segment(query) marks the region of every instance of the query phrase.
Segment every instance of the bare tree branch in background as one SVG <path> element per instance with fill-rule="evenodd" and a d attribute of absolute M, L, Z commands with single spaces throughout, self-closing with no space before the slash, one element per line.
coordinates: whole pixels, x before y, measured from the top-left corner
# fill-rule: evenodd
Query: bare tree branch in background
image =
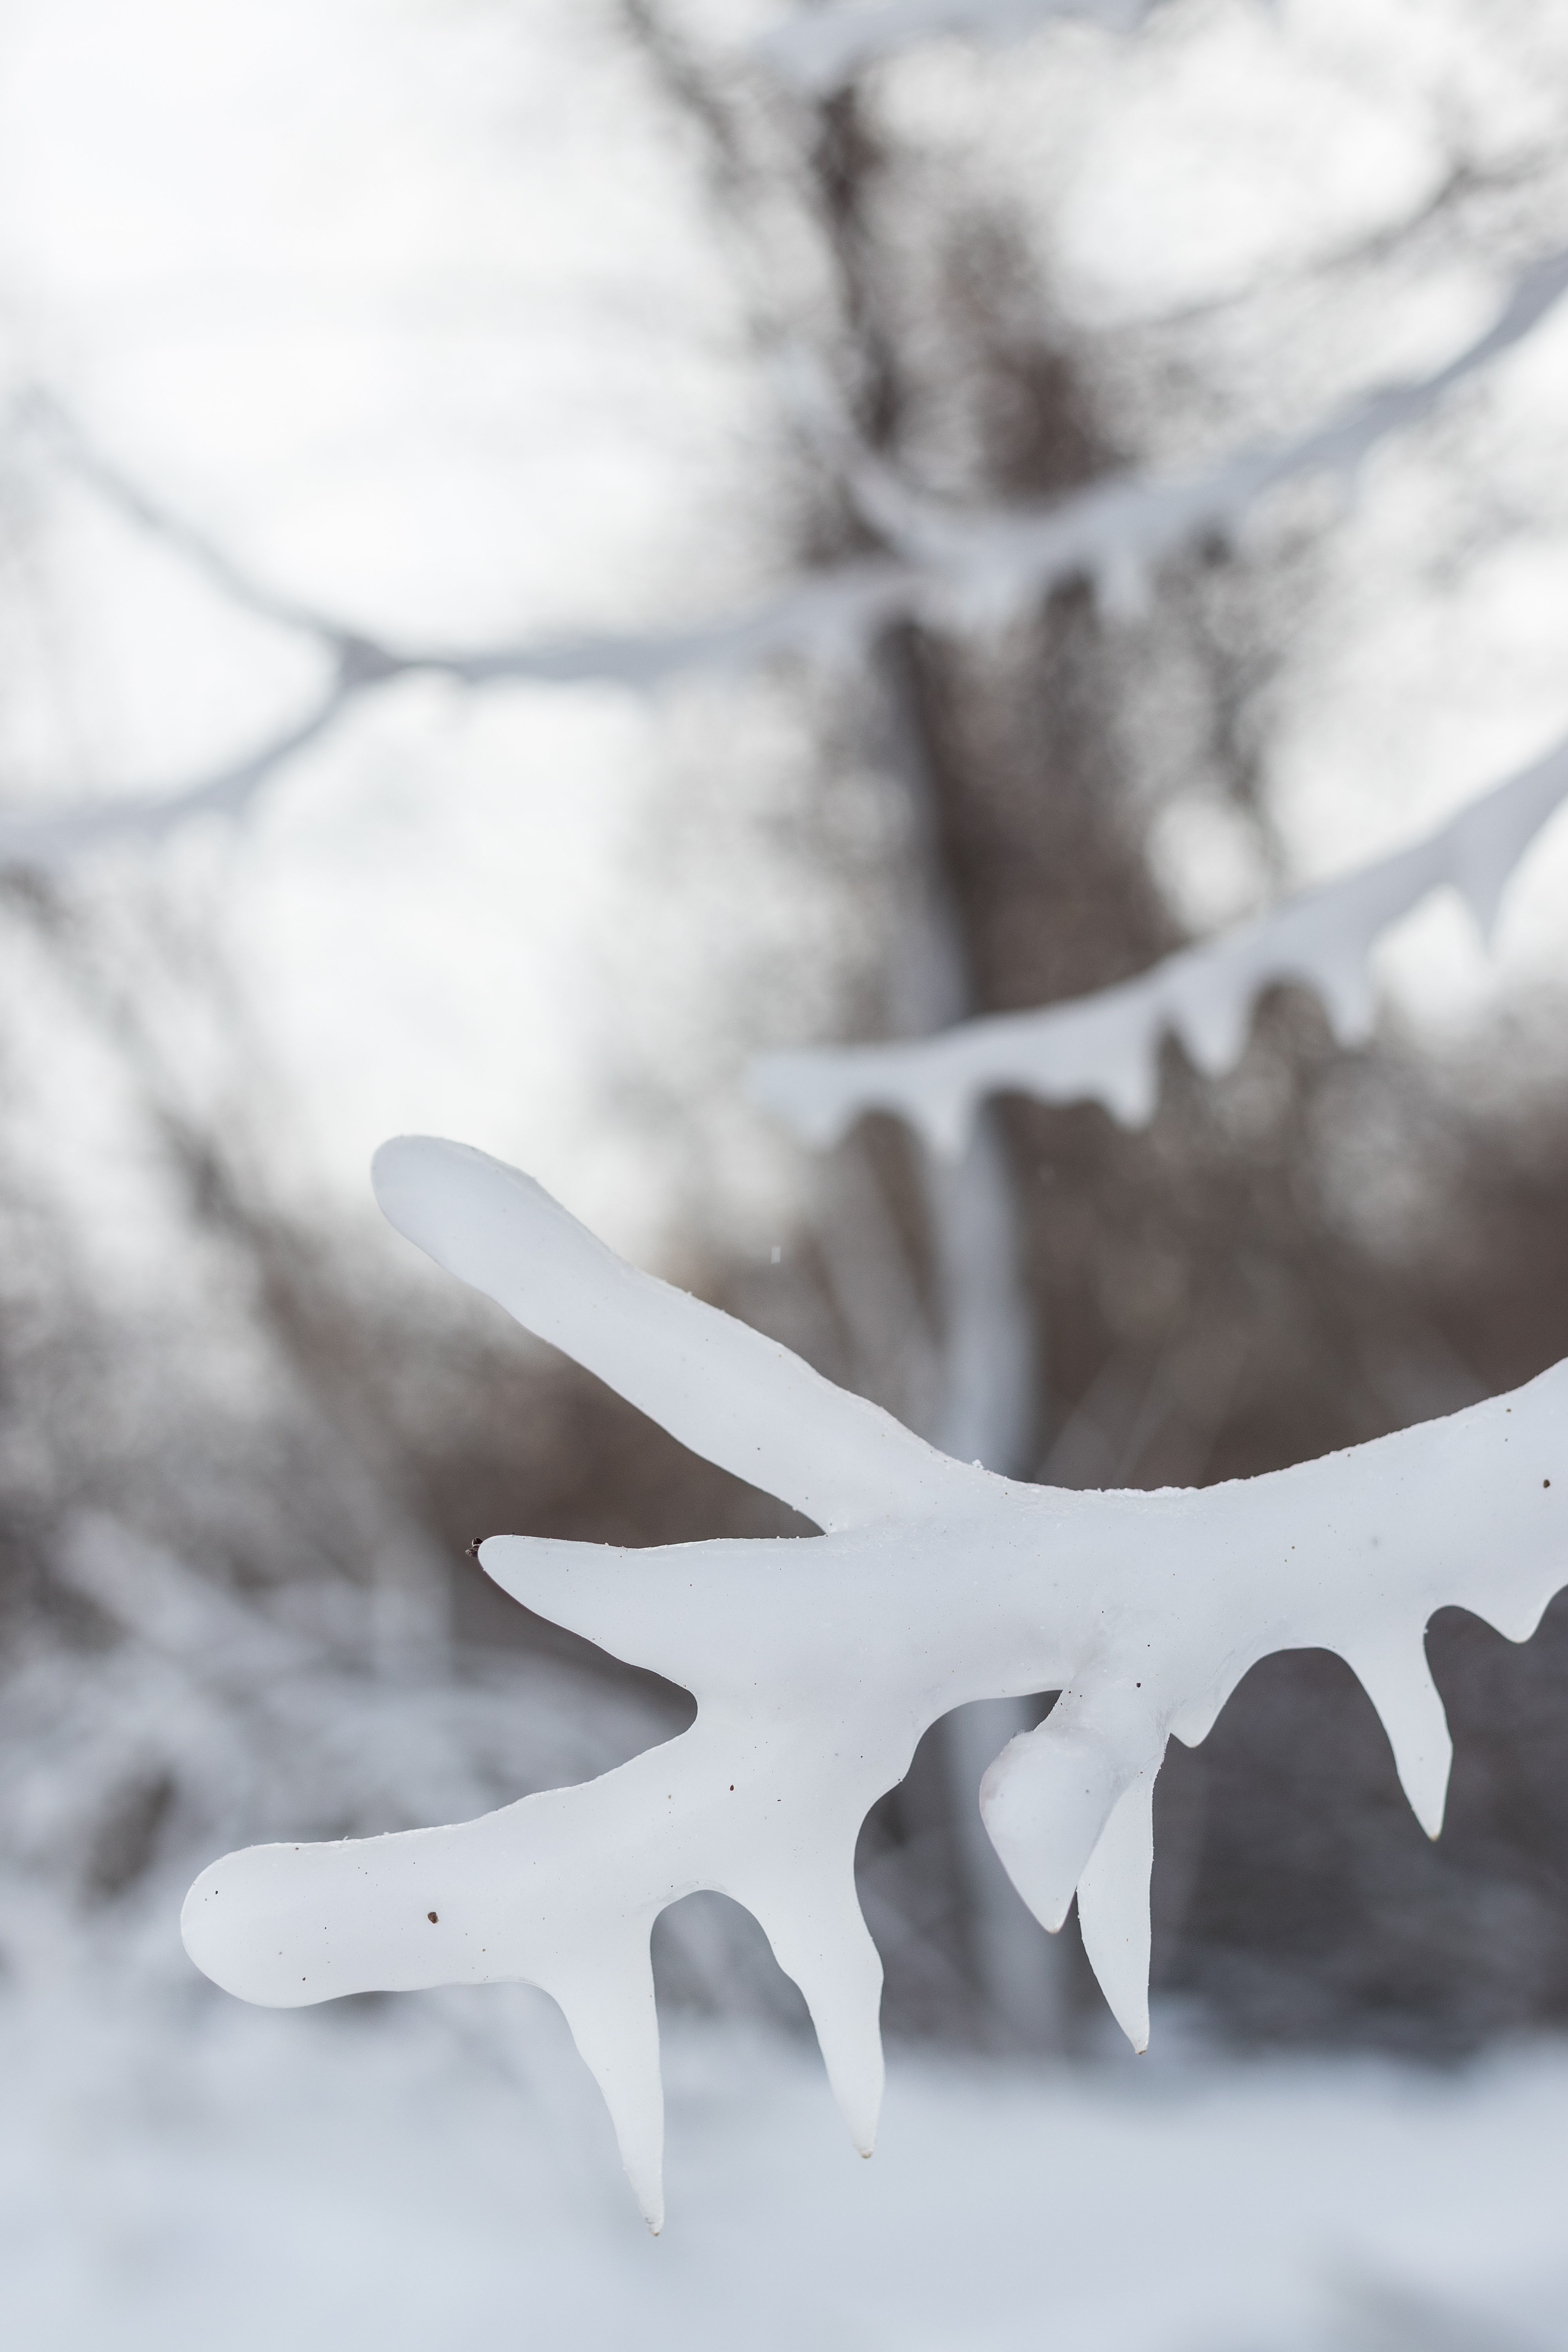
<path fill-rule="evenodd" d="M 88 802 L 0 815 L 0 864 L 23 868 L 58 866 L 103 843 L 151 843 L 201 814 L 237 816 L 289 761 L 327 736 L 363 697 L 397 678 L 427 674 L 471 689 L 500 683 L 566 685 L 597 681 L 647 692 L 687 672 L 737 673 L 781 656 L 861 656 L 882 631 L 904 620 L 947 631 L 997 627 L 1075 580 L 1089 580 L 1113 614 L 1142 610 L 1152 573 L 1184 550 L 1235 531 L 1257 499 L 1284 480 L 1321 474 L 1352 475 L 1380 441 L 1426 418 L 1454 386 L 1523 340 L 1568 289 L 1568 257 L 1556 254 L 1526 270 L 1491 328 L 1432 375 L 1365 395 L 1300 437 L 1244 450 L 1184 479 L 1111 474 L 1039 509 L 971 515 L 944 513 L 907 489 L 874 446 L 847 455 L 844 477 L 869 522 L 894 549 L 821 568 L 732 616 L 668 632 L 593 634 L 472 650 L 395 647 L 268 589 L 92 451 L 40 394 L 25 407 L 19 430 L 42 418 L 57 453 L 132 520 L 182 554 L 241 607 L 321 645 L 328 678 L 313 705 L 243 758 L 180 786 L 119 792 Z M 829 106 L 817 148 L 824 221 L 838 242 L 849 325 L 868 351 L 852 247 L 861 232 L 846 208 L 853 172 L 847 99 Z"/>
<path fill-rule="evenodd" d="M 1568 740 L 1407 847 L 1300 894 L 1264 916 L 1198 946 L 1180 950 L 1140 975 L 1088 997 L 1029 1012 L 973 1019 L 910 1043 L 806 1050 L 762 1057 L 751 1076 L 752 1095 L 818 1147 L 833 1143 L 868 1109 L 899 1112 L 916 1125 L 933 1151 L 951 1159 L 963 1151 L 981 1102 L 1000 1090 L 1015 1090 L 1051 1103 L 1096 1100 L 1126 1124 L 1143 1124 L 1154 1112 L 1163 1038 L 1178 1038 L 1196 1067 L 1214 1077 L 1233 1069 L 1244 1052 L 1252 1012 L 1264 991 L 1287 982 L 1314 989 L 1342 1045 L 1363 1045 L 1374 1027 L 1374 987 L 1368 960 L 1377 940 L 1436 890 L 1451 887 L 1464 898 L 1483 938 L 1489 939 L 1511 873 L 1568 796 Z"/>

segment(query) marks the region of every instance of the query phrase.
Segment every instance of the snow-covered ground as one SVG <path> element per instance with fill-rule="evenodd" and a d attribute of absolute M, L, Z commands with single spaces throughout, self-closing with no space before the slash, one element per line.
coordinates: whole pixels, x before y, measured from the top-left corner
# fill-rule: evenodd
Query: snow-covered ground
<path fill-rule="evenodd" d="M 668 2035 L 670 2220 L 661 2241 L 649 2240 L 619 2177 L 606 2124 L 551 2003 L 526 1992 L 441 1996 L 314 2016 L 253 2011 L 208 1993 L 135 1995 L 98 1979 L 0 2003 L 0 2249 L 5 2342 L 17 2352 L 287 2346 L 294 2352 L 472 2347 L 732 2347 L 982 2352 L 1047 2345 L 1095 2352 L 1254 2352 L 1268 2347 L 1521 2347 L 1565 2341 L 1568 2045 L 1535 2042 L 1445 2074 L 1352 2061 L 1224 2061 L 1194 2055 L 1172 2031 L 1149 2060 L 1034 2069 L 894 2052 L 879 2152 L 868 2165 L 849 2149 L 813 2053 L 737 2028 L 687 2025 Z"/>

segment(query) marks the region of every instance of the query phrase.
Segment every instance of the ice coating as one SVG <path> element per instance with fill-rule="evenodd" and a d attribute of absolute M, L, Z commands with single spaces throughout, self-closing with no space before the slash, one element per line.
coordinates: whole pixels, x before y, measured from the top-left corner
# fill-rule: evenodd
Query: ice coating
<path fill-rule="evenodd" d="M 832 1143 L 868 1109 L 890 1110 L 908 1119 L 945 1157 L 962 1151 L 980 1103 L 994 1091 L 1011 1090 L 1055 1103 L 1096 1099 L 1125 1124 L 1143 1124 L 1156 1108 L 1161 1040 L 1174 1034 L 1201 1070 L 1215 1076 L 1233 1066 L 1244 1050 L 1257 999 L 1272 983 L 1295 981 L 1317 991 L 1341 1043 L 1362 1043 L 1370 1032 L 1375 1004 L 1368 959 L 1379 937 L 1434 891 L 1450 886 L 1463 896 L 1484 936 L 1490 936 L 1507 880 L 1536 836 L 1568 795 L 1568 738 L 1537 761 L 1474 802 L 1412 846 L 1292 898 L 1273 912 L 1200 946 L 1179 951 L 1131 981 L 1037 1011 L 982 1016 L 927 1040 L 777 1053 L 757 1059 L 748 1076 L 749 1092 L 815 1146 Z"/>
<path fill-rule="evenodd" d="M 1133 471 L 1108 476 L 1047 507 L 972 514 L 937 509 L 867 451 L 841 448 L 839 470 L 889 550 L 801 575 L 736 613 L 662 632 L 574 635 L 466 650 L 387 646 L 348 625 L 280 602 L 216 559 L 231 594 L 316 641 L 328 662 L 317 699 L 245 756 L 194 781 L 0 816 L 0 868 L 52 869 L 110 843 L 147 846 L 203 814 L 237 820 L 292 757 L 329 735 L 369 695 L 393 680 L 423 672 L 475 690 L 507 681 L 554 687 L 601 681 L 647 694 L 693 672 L 742 674 L 784 656 L 838 663 L 858 657 L 889 623 L 908 618 L 954 632 L 1006 622 L 1058 586 L 1087 577 L 1110 612 L 1130 615 L 1148 599 L 1156 568 L 1185 547 L 1231 532 L 1261 493 L 1293 476 L 1352 472 L 1380 439 L 1426 416 L 1454 385 L 1523 340 L 1568 288 L 1568 254 L 1554 254 L 1524 271 L 1492 327 L 1433 375 L 1365 394 L 1300 437 L 1243 450 L 1192 475 L 1167 479 Z M 116 494 L 134 515 L 155 514 L 148 502 L 121 484 Z M 165 519 L 158 527 L 182 547 L 195 535 Z"/>
<path fill-rule="evenodd" d="M 1523 271 L 1498 318 L 1484 333 L 1431 375 L 1365 392 L 1299 437 L 1247 446 L 1196 472 L 1170 478 L 1130 472 L 1107 476 L 1049 505 L 983 513 L 947 509 L 923 499 L 872 452 L 847 446 L 841 455 L 846 481 L 868 522 L 930 582 L 923 616 L 949 625 L 1007 620 L 1049 590 L 1078 577 L 1089 580 L 1109 614 L 1132 618 L 1148 604 L 1159 565 L 1205 540 L 1232 538 L 1258 497 L 1285 480 L 1324 474 L 1352 479 L 1378 442 L 1427 416 L 1455 385 L 1523 340 L 1568 289 L 1568 254 L 1558 252 Z"/>
<path fill-rule="evenodd" d="M 1160 4 L 1160 0 L 852 0 L 850 4 L 802 12 L 766 31 L 753 45 L 754 51 L 783 77 L 814 96 L 826 97 L 847 85 L 862 68 L 931 38 L 954 34 L 995 44 L 1023 37 L 1051 19 L 1089 19 L 1116 32 L 1132 32 Z"/>
<path fill-rule="evenodd" d="M 808 2002 L 837 2101 L 858 2147 L 870 2151 L 881 2090 L 880 1967 L 855 1895 L 852 1856 L 864 1812 L 903 1775 L 924 1727 L 965 1700 L 1058 1688 L 1062 1697 L 1043 1726 L 1011 1741 L 985 1776 L 979 1801 L 994 1844 L 1035 1916 L 1057 1927 L 1077 1892 L 1085 1945 L 1113 2011 L 1137 2048 L 1146 2042 L 1152 1786 L 1170 1735 L 1196 1743 L 1250 1665 L 1282 1647 L 1325 1646 L 1349 1660 L 1384 1718 L 1405 1790 L 1431 1835 L 1440 1828 L 1449 1747 L 1422 1638 L 1435 1609 L 1460 1602 L 1520 1641 L 1568 1576 L 1561 1515 L 1568 1490 L 1568 1364 L 1509 1396 L 1289 1471 L 1204 1490 L 1084 1493 L 1021 1485 L 952 1461 L 742 1324 L 622 1263 L 528 1178 L 463 1145 L 412 1137 L 382 1148 L 374 1181 L 390 1219 L 441 1264 L 605 1378 L 689 1445 L 832 1523 L 823 1536 L 635 1549 L 499 1536 L 479 1551 L 488 1573 L 528 1607 L 691 1690 L 700 1710 L 689 1731 L 590 1783 L 532 1796 L 476 1821 L 363 1841 L 252 1848 L 214 1863 L 192 1886 L 181 1919 L 187 1951 L 215 1982 L 253 2002 L 293 2007 L 354 1991 L 522 1979 L 552 1993 L 606 2099 L 631 2186 L 651 2227 L 661 2226 L 662 2101 L 647 1938 L 659 1910 L 700 1886 L 728 1893 L 752 1911 Z"/>

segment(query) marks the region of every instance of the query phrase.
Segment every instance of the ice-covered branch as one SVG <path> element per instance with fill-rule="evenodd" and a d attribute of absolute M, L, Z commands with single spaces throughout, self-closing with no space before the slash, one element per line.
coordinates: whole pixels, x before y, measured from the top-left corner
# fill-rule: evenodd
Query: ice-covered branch
<path fill-rule="evenodd" d="M 1362 394 L 1300 436 L 1258 444 L 1192 473 L 1167 478 L 1133 472 L 1109 476 L 1039 509 L 1008 509 L 987 515 L 946 511 L 919 495 L 871 453 L 848 448 L 841 460 L 849 488 L 865 515 L 927 583 L 921 604 L 930 617 L 1004 617 L 1071 578 L 1089 578 L 1109 610 L 1126 614 L 1142 608 L 1157 568 L 1187 547 L 1233 534 L 1257 499 L 1284 480 L 1322 475 L 1352 477 L 1378 442 L 1426 418 L 1454 386 L 1521 341 L 1568 290 L 1568 253 L 1556 253 L 1527 268 L 1488 331 L 1432 374 Z"/>
<path fill-rule="evenodd" d="M 187 1950 L 210 1977 L 244 1999 L 287 2007 L 369 1990 L 523 1979 L 554 1995 L 605 2095 L 641 2210 L 659 2226 L 662 2110 L 648 1934 L 663 1907 L 704 1886 L 750 1907 L 811 2007 L 833 2086 L 858 2147 L 869 2151 L 881 2091 L 879 1964 L 854 1894 L 854 1846 L 867 1809 L 904 1774 L 924 1727 L 967 1700 L 1055 1688 L 1062 1695 L 1045 1724 L 1008 1743 L 979 1790 L 985 1827 L 1026 1902 L 1047 1928 L 1059 1927 L 1077 1891 L 1085 1944 L 1111 2007 L 1136 2046 L 1146 2042 L 1152 1787 L 1170 1736 L 1198 1742 L 1250 1665 L 1282 1647 L 1324 1646 L 1349 1661 L 1382 1717 L 1408 1800 L 1431 1835 L 1441 1825 L 1450 1742 L 1422 1647 L 1431 1613 L 1456 1602 L 1523 1640 L 1568 1574 L 1568 1365 L 1466 1412 L 1278 1474 L 1200 1491 L 1078 1493 L 1019 1484 L 951 1460 L 745 1327 L 621 1263 L 527 1178 L 459 1145 L 405 1138 L 377 1155 L 376 1190 L 393 1223 L 450 1270 L 595 1371 L 692 1448 L 809 1512 L 823 1536 L 634 1550 L 515 1537 L 491 1538 L 479 1553 L 488 1573 L 526 1606 L 696 1693 L 692 1728 L 594 1782 L 532 1796 L 474 1822 L 363 1841 L 256 1847 L 215 1863 L 192 1887 L 182 1918 Z"/>
<path fill-rule="evenodd" d="M 293 757 L 329 732 L 350 704 L 354 690 L 341 676 L 305 714 L 237 761 L 185 786 L 166 791 L 151 790 L 68 804 L 0 814 L 0 870 L 47 871 L 70 865 L 82 851 L 117 844 L 151 845 L 202 814 L 238 817 L 261 789 Z"/>
<path fill-rule="evenodd" d="M 323 737 L 369 693 L 395 679 L 423 675 L 476 689 L 510 681 L 545 686 L 603 683 L 647 693 L 690 671 L 744 672 L 778 655 L 839 654 L 847 645 L 858 645 L 910 604 L 910 568 L 895 557 L 842 565 L 791 584 L 734 616 L 671 632 L 591 633 L 467 651 L 391 647 L 344 625 L 324 624 L 315 631 L 332 664 L 329 685 L 305 713 L 237 761 L 179 784 L 0 812 L 0 868 L 46 869 L 68 864 L 97 845 L 130 841 L 151 842 L 208 813 L 237 818 L 298 752 Z"/>
<path fill-rule="evenodd" d="M 93 444 L 69 410 L 44 385 L 26 389 L 14 404 L 10 423 L 23 433 L 36 436 L 57 462 L 148 534 L 158 539 L 211 581 L 230 602 L 266 620 L 339 644 L 345 635 L 330 616 L 278 591 L 246 570 L 231 554 L 188 520 L 153 497 Z"/>
<path fill-rule="evenodd" d="M 1050 19 L 1088 19 L 1118 32 L 1136 30 L 1161 0 L 849 0 L 849 4 L 801 12 L 770 29 L 754 45 L 755 53 L 782 76 L 813 96 L 825 99 L 847 85 L 864 68 L 933 37 L 954 35 L 990 44 L 1023 38 Z"/>
<path fill-rule="evenodd" d="M 1463 896 L 1483 934 L 1489 936 L 1505 884 L 1533 839 L 1568 795 L 1568 740 L 1406 849 L 1294 897 L 1273 912 L 1205 944 L 1177 952 L 1133 980 L 1040 1010 L 981 1017 L 924 1041 L 775 1053 L 757 1059 L 749 1076 L 752 1095 L 816 1146 L 832 1143 L 868 1109 L 902 1115 L 943 1155 L 961 1150 L 983 1099 L 1003 1090 L 1053 1102 L 1096 1100 L 1126 1124 L 1141 1124 L 1153 1115 L 1162 1040 L 1176 1036 L 1200 1069 L 1217 1076 L 1240 1058 L 1258 995 L 1278 982 L 1298 982 L 1316 990 L 1342 1044 L 1361 1042 L 1371 1031 L 1374 1007 L 1368 958 L 1378 938 L 1437 888 L 1453 887 Z"/>
<path fill-rule="evenodd" d="M 1321 472 L 1351 472 L 1386 435 L 1423 419 L 1454 385 L 1521 341 L 1568 289 L 1568 254 L 1558 254 L 1527 270 L 1491 329 L 1433 375 L 1365 395 L 1304 436 L 1244 451 L 1210 468 L 1171 479 L 1132 472 L 1110 476 L 1041 509 L 961 515 L 930 505 L 865 452 L 845 451 L 845 479 L 891 549 L 804 575 L 734 614 L 665 632 L 590 633 L 469 650 L 395 646 L 270 593 L 102 467 L 99 486 L 189 555 L 242 602 L 319 642 L 331 664 L 331 683 L 311 710 L 243 759 L 185 784 L 0 815 L 0 867 L 62 865 L 99 842 L 154 838 L 207 811 L 237 815 L 297 751 L 321 738 L 363 696 L 395 679 L 422 673 L 472 689 L 506 682 L 563 685 L 600 682 L 648 692 L 690 671 L 742 673 L 777 656 L 856 657 L 891 620 L 913 618 L 947 630 L 1005 619 L 1071 579 L 1088 577 L 1113 610 L 1137 606 L 1159 564 L 1193 544 L 1233 530 L 1256 499 L 1282 480 Z"/>

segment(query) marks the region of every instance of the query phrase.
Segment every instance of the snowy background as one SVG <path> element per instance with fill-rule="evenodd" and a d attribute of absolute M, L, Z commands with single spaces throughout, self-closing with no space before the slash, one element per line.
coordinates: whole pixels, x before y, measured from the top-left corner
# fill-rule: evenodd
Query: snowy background
<path fill-rule="evenodd" d="M 1135 2063 L 1090 2021 L 1067 2054 L 896 2041 L 879 2156 L 853 2157 L 787 2000 L 697 1911 L 668 1937 L 670 2223 L 652 2245 L 626 2194 L 598 2101 L 542 1996 L 447 1996 L 281 2018 L 241 2010 L 193 1978 L 174 1926 L 183 1885 L 226 1843 L 450 1818 L 606 1766 L 669 1726 L 668 1694 L 591 1683 L 580 1659 L 494 1648 L 495 1620 L 442 1613 L 427 1559 L 380 1500 L 417 1449 L 418 1395 L 321 1423 L 355 1475 L 324 1470 L 300 1432 L 341 1378 L 288 1395 L 248 1310 L 252 1280 L 295 1341 L 332 1267 L 445 1311 L 373 1224 L 363 1171 L 387 1133 L 456 1134 L 526 1167 L 631 1256 L 763 1279 L 814 1192 L 811 1164 L 740 1096 L 750 1053 L 851 1029 L 891 914 L 877 877 L 899 827 L 858 758 L 824 820 L 816 714 L 794 680 L 769 674 L 626 689 L 395 682 L 277 775 L 238 825 L 205 818 L 149 852 L 106 848 L 69 877 L 75 961 L 24 921 L 3 929 L 5 1327 L 0 2184 L 8 2340 L 24 2347 L 477 2342 L 1007 2347 L 1057 2340 L 1107 2352 L 1563 2344 L 1568 2056 L 1512 2014 L 1440 2068 L 1340 2052 L 1238 2054 L 1193 2003 L 1157 2001 L 1153 2055 Z M 195 780 L 289 722 L 320 688 L 321 646 L 247 610 L 71 462 L 84 447 L 276 592 L 400 644 L 464 646 L 707 620 L 787 577 L 799 553 L 799 419 L 691 151 L 611 10 L 555 0 L 0 1 L 0 749 L 6 815 Z M 1436 368 L 1487 325 L 1521 262 L 1563 244 L 1568 27 L 1545 0 L 1174 0 L 1132 40 L 1070 21 L 995 52 L 941 42 L 878 69 L 882 121 L 964 186 L 1024 205 L 1126 458 L 1173 469 L 1310 425 L 1373 383 Z M 1182 677 L 1154 664 L 1128 719 L 1154 874 L 1195 935 L 1406 841 L 1568 730 L 1568 305 L 1422 428 L 1374 453 L 1355 489 L 1293 488 L 1247 527 L 1255 548 L 1311 546 L 1268 702 L 1267 845 L 1194 758 Z M 1521 870 L 1489 961 L 1455 903 L 1430 905 L 1379 950 L 1390 1020 L 1458 1098 L 1556 1101 L 1568 955 L 1568 825 L 1559 821 Z M 321 1265 L 241 1270 L 189 1218 L 146 1129 L 147 1075 L 113 1010 L 128 972 L 156 1021 L 158 1101 L 237 1133 L 270 1208 L 322 1236 Z M 154 1455 L 202 1525 L 196 1574 L 132 1531 Z M 742 54 L 773 10 L 714 0 L 679 11 L 709 54 Z M 539 1402 L 531 1459 L 570 1454 L 584 1424 Z M 1383 270 L 1379 245 L 1430 215 L 1408 269 Z M 1475 1936 L 1523 1940 L 1531 1918 L 1502 1898 Z M 1458 155 L 1492 209 L 1444 212 Z M 963 489 L 937 434 L 923 487 Z M 661 1496 L 674 1474 L 636 1454 L 631 1484 Z M 270 1543 L 301 1571 L 273 1584 L 253 1568 Z M 461 1393 L 427 1441 L 455 1451 Z M 53 1614 L 28 1614 L 46 1557 Z"/>
<path fill-rule="evenodd" d="M 722 2026 L 677 2032 L 668 2043 L 669 2220 L 651 2241 L 627 2200 L 596 2098 L 541 1995 L 431 1996 L 402 2020 L 179 2011 L 154 2040 L 144 2011 L 40 2008 L 28 2040 L 11 2013 L 4 2036 L 10 2103 L 0 2155 L 12 2340 L 30 2346 L 232 2344 L 459 2343 L 679 2346 L 734 2343 L 999 2351 L 1059 2340 L 1097 2352 L 1164 2352 L 1164 2347 L 1544 2347 L 1562 2343 L 1561 2147 L 1568 2121 L 1568 2064 L 1560 2047 L 1526 2046 L 1436 2080 L 1371 2062 L 1215 2063 L 1186 2055 L 1058 2070 L 905 2055 L 891 2066 L 880 2148 L 869 2165 L 850 2149 L 817 2072 L 787 2049 Z"/>

